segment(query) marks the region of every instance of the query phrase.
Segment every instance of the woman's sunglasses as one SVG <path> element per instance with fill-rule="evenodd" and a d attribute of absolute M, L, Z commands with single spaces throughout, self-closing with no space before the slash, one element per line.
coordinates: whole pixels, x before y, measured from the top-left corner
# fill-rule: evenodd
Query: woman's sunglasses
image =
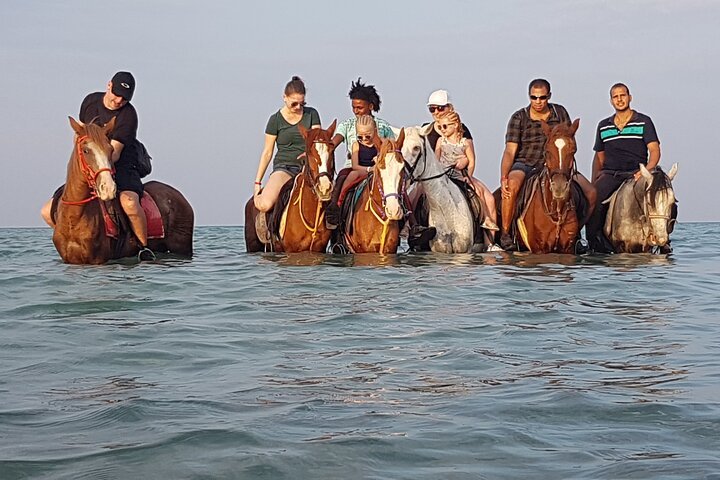
<path fill-rule="evenodd" d="M 441 106 L 429 106 L 428 108 L 430 113 L 441 112 L 442 112 L 448 107 L 444 105 Z"/>
<path fill-rule="evenodd" d="M 290 107 L 293 108 L 297 108 L 295 107 L 302 106 L 302 107 L 306 106 L 306 101 L 300 102 L 295 101 L 295 102 L 290 103 Z"/>

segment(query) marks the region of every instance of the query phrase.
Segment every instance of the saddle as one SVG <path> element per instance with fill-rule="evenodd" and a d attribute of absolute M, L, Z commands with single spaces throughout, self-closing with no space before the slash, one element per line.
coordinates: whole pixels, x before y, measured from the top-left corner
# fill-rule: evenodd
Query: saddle
<path fill-rule="evenodd" d="M 267 225 L 269 236 L 273 239 L 279 240 L 285 218 L 285 214 L 291 197 L 292 192 L 298 177 L 294 176 L 293 181 L 286 182 L 281 189 L 275 205 L 271 211 L 267 215 Z"/>
<path fill-rule="evenodd" d="M 344 200 L 341 205 L 340 218 L 340 222 L 332 234 L 331 243 L 333 251 L 337 248 L 341 251 L 349 251 L 346 239 L 346 235 L 352 235 L 353 231 L 353 219 L 356 208 L 361 195 L 364 189 L 368 187 L 372 173 L 363 179 L 359 179 L 351 185 L 344 186 L 345 192 Z"/>
<path fill-rule="evenodd" d="M 515 216 L 510 228 L 510 233 L 513 239 L 521 238 L 527 247 L 528 243 L 527 234 L 524 219 L 531 201 L 538 190 L 542 169 L 528 176 L 522 186 L 517 198 Z M 578 183 L 571 179 L 570 200 L 574 208 L 578 222 L 583 218 L 588 207 L 588 203 Z"/>
<path fill-rule="evenodd" d="M 117 198 L 110 201 L 104 201 L 98 200 L 102 212 L 105 229 L 105 235 L 113 240 L 114 244 L 114 249 L 119 252 L 123 249 L 128 234 L 133 234 L 128 217 L 122 209 Z M 147 225 L 147 239 L 160 239 L 165 238 L 164 226 L 161 214 L 157 205 L 153 197 L 145 190 L 139 202 L 145 213 Z M 64 184 L 55 191 L 52 198 L 51 211 L 51 218 L 56 221 L 58 205 L 64 190 Z"/>
<path fill-rule="evenodd" d="M 469 206 L 473 220 L 474 243 L 484 243 L 484 233 L 481 227 L 482 223 L 481 218 L 484 218 L 484 211 L 479 197 L 470 184 L 460 179 L 449 177 L 451 181 L 456 184 L 463 194 Z"/>

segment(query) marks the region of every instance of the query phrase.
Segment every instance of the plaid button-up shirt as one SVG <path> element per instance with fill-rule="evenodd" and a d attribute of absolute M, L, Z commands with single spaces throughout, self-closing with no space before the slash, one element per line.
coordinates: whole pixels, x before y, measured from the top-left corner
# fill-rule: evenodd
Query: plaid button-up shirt
<path fill-rule="evenodd" d="M 518 148 L 514 162 L 521 162 L 531 166 L 537 166 L 542 164 L 544 155 L 544 148 L 546 140 L 540 121 L 532 120 L 529 114 L 529 106 L 516 111 L 512 116 L 509 121 L 506 134 L 506 142 L 518 143 Z M 561 122 L 571 124 L 568 112 L 562 105 L 549 103 L 548 106 L 550 109 L 550 115 L 547 121 L 548 125 L 552 127 Z"/>

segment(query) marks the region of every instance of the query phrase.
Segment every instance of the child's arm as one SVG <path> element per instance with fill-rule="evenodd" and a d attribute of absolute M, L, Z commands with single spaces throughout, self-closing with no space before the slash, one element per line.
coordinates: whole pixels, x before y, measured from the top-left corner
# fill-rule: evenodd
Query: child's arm
<path fill-rule="evenodd" d="M 467 163 L 464 165 L 460 164 L 465 162 L 461 161 L 455 166 L 460 170 L 467 168 L 468 175 L 471 177 L 473 176 L 475 168 L 475 153 L 473 141 L 469 139 L 465 139 L 465 155 L 467 159 Z"/>
<path fill-rule="evenodd" d="M 356 140 L 351 147 L 351 155 L 352 169 L 353 171 L 364 172 L 366 171 L 366 167 L 360 166 L 359 161 L 359 144 Z"/>

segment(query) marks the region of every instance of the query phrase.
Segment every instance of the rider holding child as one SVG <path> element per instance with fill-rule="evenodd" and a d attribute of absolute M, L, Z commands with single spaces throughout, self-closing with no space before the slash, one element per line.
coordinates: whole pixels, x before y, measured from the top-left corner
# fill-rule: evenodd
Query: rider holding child
<path fill-rule="evenodd" d="M 496 224 L 496 209 L 493 195 L 484 183 L 473 177 L 475 166 L 475 154 L 473 142 L 464 137 L 464 130 L 459 114 L 455 111 L 447 111 L 436 120 L 436 128 L 440 131 L 441 138 L 436 142 L 435 153 L 441 164 L 449 169 L 448 174 L 452 179 L 459 180 L 469 183 L 480 199 L 486 216 L 481 228 L 493 231 L 500 230 Z"/>

